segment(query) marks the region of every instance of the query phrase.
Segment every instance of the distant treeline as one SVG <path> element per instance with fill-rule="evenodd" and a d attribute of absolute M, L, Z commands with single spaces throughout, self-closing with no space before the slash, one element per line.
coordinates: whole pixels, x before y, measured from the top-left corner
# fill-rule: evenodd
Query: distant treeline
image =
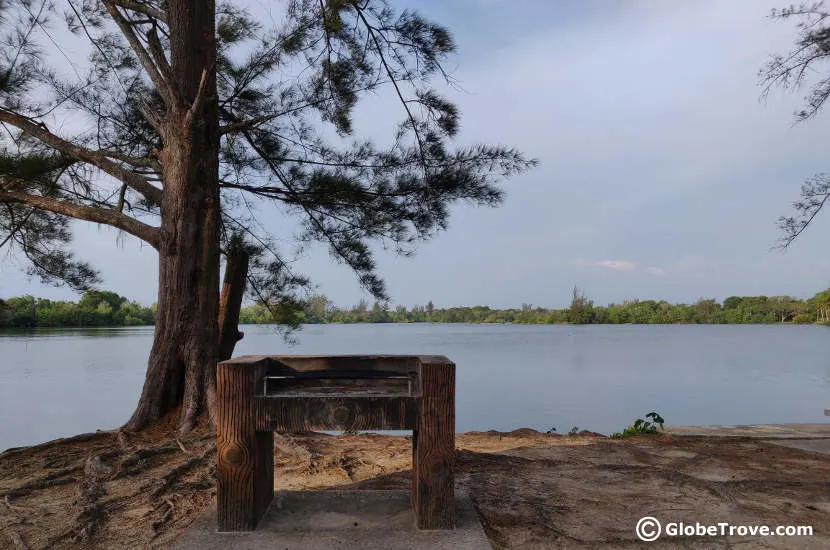
<path fill-rule="evenodd" d="M 713 299 L 701 299 L 693 304 L 672 304 L 665 301 L 643 300 L 627 300 L 619 304 L 597 306 L 575 287 L 570 306 L 565 309 L 550 309 L 524 304 L 519 309 L 494 309 L 487 306 L 435 308 L 431 301 L 426 305 L 389 307 L 381 303 L 375 303 L 370 307 L 365 301 L 349 309 L 338 308 L 324 296 L 315 296 L 308 300 L 299 321 L 308 324 L 331 323 L 397 323 L 420 322 L 455 323 L 586 324 L 679 324 L 719 324 L 830 323 L 830 288 L 807 300 L 802 300 L 785 296 L 730 297 L 720 303 Z M 268 308 L 258 304 L 243 308 L 240 318 L 241 323 L 270 323 L 272 318 Z"/>
<path fill-rule="evenodd" d="M 145 307 L 113 292 L 103 291 L 91 291 L 84 294 L 78 302 L 56 301 L 30 296 L 15 297 L 5 300 L 0 299 L 0 328 L 65 327 L 101 326 L 122 326 L 153 325 L 155 321 L 155 307 Z"/>
<path fill-rule="evenodd" d="M 364 301 L 348 309 L 337 307 L 324 296 L 314 296 L 307 300 L 302 310 L 297 313 L 299 322 L 306 324 L 339 323 L 400 323 L 423 322 L 454 323 L 585 324 L 717 324 L 830 323 L 830 288 L 807 300 L 783 296 L 729 297 L 721 303 L 713 299 L 701 299 L 692 304 L 672 304 L 665 301 L 643 300 L 626 300 L 619 304 L 597 306 L 575 287 L 568 309 L 549 309 L 525 304 L 515 309 L 494 309 L 487 306 L 435 308 L 431 301 L 425 305 L 391 307 L 377 302 L 370 306 Z M 155 306 L 145 307 L 113 292 L 95 291 L 85 293 L 79 302 L 55 301 L 27 296 L 0 300 L 0 328 L 107 326 L 152 325 L 155 320 Z M 241 308 L 240 324 L 268 324 L 273 320 L 270 310 L 264 305 L 256 304 Z"/>

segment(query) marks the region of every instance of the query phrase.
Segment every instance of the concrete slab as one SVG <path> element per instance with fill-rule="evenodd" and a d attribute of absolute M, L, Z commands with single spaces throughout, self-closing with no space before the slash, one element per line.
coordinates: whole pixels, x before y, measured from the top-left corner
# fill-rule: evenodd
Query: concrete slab
<path fill-rule="evenodd" d="M 666 433 L 681 437 L 749 437 L 757 439 L 830 439 L 830 422 L 825 423 L 797 424 L 734 425 L 702 426 L 669 426 L 665 428 Z"/>
<path fill-rule="evenodd" d="M 391 491 L 369 490 L 347 491 L 278 491 L 256 531 L 245 533 L 219 533 L 216 529 L 216 509 L 213 505 L 176 539 L 171 547 L 175 550 L 211 550 L 215 549 L 250 550 L 263 549 L 300 550 L 356 549 L 367 550 L 424 550 L 431 549 L 486 550 L 491 548 L 468 494 L 456 492 L 457 528 L 451 531 L 418 531 L 415 527 L 409 491 Z"/>

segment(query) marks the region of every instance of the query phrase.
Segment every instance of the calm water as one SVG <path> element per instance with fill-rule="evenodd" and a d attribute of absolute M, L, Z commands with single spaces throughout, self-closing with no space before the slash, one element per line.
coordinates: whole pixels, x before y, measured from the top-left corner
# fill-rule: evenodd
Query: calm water
<path fill-rule="evenodd" d="M 444 354 L 457 363 L 457 429 L 461 431 L 528 427 L 545 430 L 555 427 L 561 433 L 575 426 L 605 433 L 619 430 L 636 418 L 655 409 L 674 425 L 823 422 L 823 410 L 830 407 L 830 328 L 808 326 L 550 326 L 401 324 L 397 325 L 344 325 L 306 326 L 298 335 L 298 345 L 289 347 L 271 327 L 245 326 L 246 337 L 237 346 L 237 353 L 365 353 Z M 153 328 L 41 331 L 30 333 L 0 333 L 0 449 L 41 442 L 49 439 L 118 426 L 128 419 L 140 394 Z"/>

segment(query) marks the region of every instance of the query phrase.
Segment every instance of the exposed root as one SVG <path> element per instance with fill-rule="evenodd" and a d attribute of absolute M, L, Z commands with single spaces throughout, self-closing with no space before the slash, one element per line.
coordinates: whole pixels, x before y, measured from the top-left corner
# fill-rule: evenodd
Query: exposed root
<path fill-rule="evenodd" d="M 112 474 L 114 470 L 113 466 L 107 464 L 105 461 L 118 456 L 121 454 L 121 450 L 106 451 L 99 453 L 94 453 L 89 456 L 85 462 L 84 467 L 84 473 L 88 476 L 102 476 Z"/>
<path fill-rule="evenodd" d="M 28 507 L 17 505 L 12 505 L 9 499 L 9 495 L 4 496 L 4 505 L 10 510 L 14 511 L 18 511 L 25 512 L 31 509 Z"/>
<path fill-rule="evenodd" d="M 176 447 L 168 443 L 156 447 L 142 448 L 137 450 L 123 457 L 118 467 L 113 476 L 113 480 L 123 477 L 139 473 L 143 470 L 147 459 L 159 455 L 173 453 L 176 451 Z"/>
<path fill-rule="evenodd" d="M 125 430 L 122 428 L 117 431 L 117 439 L 118 443 L 122 450 L 127 450 L 130 446 Z"/>
<path fill-rule="evenodd" d="M 179 438 L 174 439 L 184 454 L 189 455 L 191 454 L 183 444 Z"/>
<path fill-rule="evenodd" d="M 153 522 L 151 526 L 153 530 L 157 532 L 160 528 L 164 526 L 175 513 L 175 506 L 170 498 L 163 498 L 163 503 L 167 505 L 166 509 L 162 516 L 157 520 Z"/>
<path fill-rule="evenodd" d="M 8 532 L 9 538 L 14 547 L 23 550 L 28 550 L 29 546 L 25 543 L 19 533 L 12 529 L 11 528 Z"/>
<path fill-rule="evenodd" d="M 24 447 L 16 447 L 10 448 L 0 454 L 0 459 L 3 459 L 22 454 L 33 454 L 46 449 L 51 449 L 59 445 L 74 444 L 112 437 L 115 432 L 111 431 L 100 431 L 96 432 L 81 434 L 66 438 L 62 438 L 36 445 Z"/>
<path fill-rule="evenodd" d="M 63 477 L 81 470 L 83 466 L 77 465 L 72 467 L 56 471 L 31 481 L 5 491 L 0 491 L 5 496 L 15 498 L 26 495 L 35 490 L 44 489 L 50 487 L 72 483 L 78 480 L 74 477 Z"/>
<path fill-rule="evenodd" d="M 206 461 L 208 457 L 216 451 L 216 445 L 212 444 L 199 456 L 193 457 L 169 471 L 160 481 L 159 485 L 151 493 L 153 497 L 157 497 L 162 494 L 182 476 L 196 467 L 201 465 Z"/>

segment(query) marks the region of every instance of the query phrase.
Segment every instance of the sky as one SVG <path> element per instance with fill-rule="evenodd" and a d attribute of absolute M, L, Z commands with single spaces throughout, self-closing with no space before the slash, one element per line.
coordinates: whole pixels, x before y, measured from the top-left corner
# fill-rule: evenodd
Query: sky
<path fill-rule="evenodd" d="M 610 0 L 552 1 L 490 0 L 410 1 L 403 4 L 450 28 L 460 51 L 447 64 L 462 89 L 439 88 L 459 105 L 462 115 L 459 144 L 486 143 L 514 146 L 540 161 L 540 166 L 503 184 L 507 199 L 499 209 L 454 206 L 448 231 L 420 245 L 415 257 L 403 258 L 377 248 L 377 262 L 394 304 L 423 304 L 430 300 L 438 307 L 465 305 L 565 307 L 576 284 L 598 305 L 634 298 L 689 303 L 703 297 L 721 300 L 732 295 L 789 295 L 805 299 L 830 286 L 830 212 L 821 217 L 784 252 L 773 249 L 780 236 L 777 217 L 790 213 L 804 179 L 830 168 L 825 149 L 830 140 L 830 112 L 796 125 L 793 115 L 808 90 L 774 91 L 763 101 L 757 73 L 772 53 L 789 52 L 796 34 L 791 24 L 769 19 L 770 10 L 781 4 L 764 0 Z M 74 227 L 77 255 L 101 270 L 104 287 L 148 305 L 156 299 L 157 255 L 152 248 L 106 227 L 78 222 Z M 305 251 L 294 267 L 312 277 L 320 292 L 344 307 L 369 298 L 347 267 L 334 263 L 323 246 Z M 0 297 L 28 294 L 56 299 L 77 299 L 71 290 L 46 286 L 24 274 L 21 261 L 4 255 L 0 267 Z M 400 116 L 391 101 L 370 98 L 358 108 L 356 127 L 360 134 L 382 141 L 389 139 Z M 265 225 L 279 235 L 289 235 L 299 227 L 295 218 L 270 215 Z M 264 9 L 265 1 L 251 0 L 252 9 Z"/>

